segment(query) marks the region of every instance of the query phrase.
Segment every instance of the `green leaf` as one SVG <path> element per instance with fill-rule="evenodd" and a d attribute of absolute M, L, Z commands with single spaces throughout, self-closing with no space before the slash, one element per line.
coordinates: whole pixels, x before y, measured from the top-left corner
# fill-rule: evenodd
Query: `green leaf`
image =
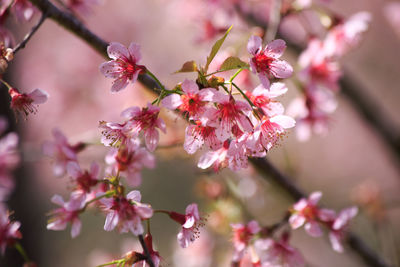
<path fill-rule="evenodd" d="M 195 61 L 187 61 L 189 62 L 185 62 L 182 66 L 181 69 L 173 73 L 193 72 L 197 72 L 198 70 L 197 65 Z"/>
<path fill-rule="evenodd" d="M 208 57 L 207 58 L 207 62 L 205 68 L 206 72 L 208 69 L 209 65 L 212 61 L 222 45 L 226 38 L 233 26 L 231 26 L 226 32 L 223 37 L 216 41 L 212 48 L 212 49 Z"/>
<path fill-rule="evenodd" d="M 224 71 L 236 69 L 244 68 L 248 67 L 248 63 L 244 62 L 237 57 L 230 56 L 232 57 L 228 57 L 222 64 L 219 71 Z"/>

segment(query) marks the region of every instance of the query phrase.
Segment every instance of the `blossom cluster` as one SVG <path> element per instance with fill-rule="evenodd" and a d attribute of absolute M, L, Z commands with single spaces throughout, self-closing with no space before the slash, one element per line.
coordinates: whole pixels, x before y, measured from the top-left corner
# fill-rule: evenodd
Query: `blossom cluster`
<path fill-rule="evenodd" d="M 311 133 L 322 134 L 326 133 L 329 125 L 330 115 L 337 108 L 337 102 L 334 96 L 340 89 L 339 81 L 342 75 L 339 59 L 351 49 L 357 46 L 361 39 L 361 34 L 367 30 L 369 22 L 371 18 L 369 13 L 365 12 L 361 12 L 355 14 L 346 20 L 333 25 L 326 34 L 325 38 L 321 39 L 314 37 L 310 38 L 307 48 L 303 51 L 299 57 L 298 63 L 300 68 L 296 75 L 301 83 L 302 96 L 294 100 L 289 107 L 289 113 L 295 117 L 298 124 L 296 128 L 297 136 L 300 141 L 304 141 L 310 138 Z"/>
<path fill-rule="evenodd" d="M 329 231 L 329 236 L 333 249 L 338 252 L 343 252 L 342 242 L 349 225 L 351 219 L 356 216 L 358 211 L 357 207 L 352 207 L 344 209 L 337 214 L 334 210 L 324 208 L 320 208 L 317 204 L 322 196 L 322 192 L 313 192 L 307 199 L 303 198 L 296 203 L 291 211 L 292 215 L 289 219 L 289 223 L 294 230 L 304 225 L 307 233 L 314 237 L 320 237 L 323 233 L 320 226 L 325 226 Z"/>
<path fill-rule="evenodd" d="M 166 94 L 160 102 L 165 108 L 180 112 L 189 122 L 185 134 L 184 149 L 191 155 L 204 146 L 208 149 L 199 160 L 198 167 L 205 169 L 212 166 L 216 171 L 226 167 L 236 170 L 248 167 L 247 157 L 264 157 L 267 151 L 274 147 L 286 133 L 286 129 L 293 127 L 296 123 L 291 117 L 284 115 L 284 106 L 275 98 L 287 92 L 286 84 L 279 82 L 269 83 L 270 78 L 288 78 L 292 73 L 292 67 L 285 61 L 279 59 L 283 53 L 286 46 L 284 40 L 275 40 L 262 49 L 262 42 L 260 37 L 252 36 L 248 44 L 248 51 L 252 56 L 248 61 L 253 72 L 258 74 L 262 84 L 253 90 L 243 90 L 237 88 L 242 94 L 243 99 L 239 99 L 233 95 L 232 87 L 236 87 L 235 83 L 220 83 L 213 87 L 189 80 L 184 81 L 171 91 L 165 90 Z M 128 119 L 122 123 L 101 122 L 100 127 L 103 131 L 102 143 L 119 147 L 119 151 L 128 149 L 133 144 L 137 144 L 136 140 L 140 135 L 144 136 L 146 147 L 152 153 L 158 144 L 159 136 L 157 128 L 165 133 L 165 124 L 159 117 L 160 107 L 149 103 L 146 108 L 132 107 L 122 112 L 122 116 Z M 134 82 L 145 67 L 137 65 L 140 55 L 137 45 L 132 43 L 128 49 L 117 43 L 111 43 L 108 48 L 108 52 L 112 60 L 101 65 L 100 70 L 104 75 L 115 79 L 113 84 L 112 91 L 117 91 L 126 87 L 129 80 Z M 151 165 L 149 161 L 140 164 L 140 160 L 135 160 L 136 165 Z M 141 159 L 151 159 L 143 150 Z M 136 166 L 133 170 L 138 170 L 141 166 Z M 131 184 L 136 185 L 135 181 L 131 180 Z M 137 153 L 142 150 L 136 148 Z M 230 86 L 229 91 L 225 85 Z"/>
<path fill-rule="evenodd" d="M 255 219 L 246 224 L 237 223 L 231 225 L 233 233 L 233 240 L 234 252 L 232 262 L 240 263 L 246 260 L 246 253 L 250 246 L 251 250 L 250 260 L 254 266 L 279 266 L 298 267 L 305 266 L 305 262 L 303 257 L 299 250 L 291 246 L 289 242 L 290 236 L 290 232 L 287 230 L 282 231 L 280 235 L 276 234 L 278 228 L 289 222 L 291 229 L 296 229 L 304 225 L 306 230 L 311 236 L 316 237 L 323 235 L 322 226 L 329 231 L 329 238 L 331 242 L 333 250 L 337 252 L 343 252 L 342 242 L 345 237 L 349 227 L 350 221 L 357 213 L 357 208 L 353 207 L 347 208 L 338 213 L 330 209 L 320 208 L 317 204 L 322 195 L 322 192 L 314 192 L 306 199 L 301 199 L 290 208 L 290 217 L 285 217 L 283 221 L 275 226 L 267 227 L 261 227 Z"/>

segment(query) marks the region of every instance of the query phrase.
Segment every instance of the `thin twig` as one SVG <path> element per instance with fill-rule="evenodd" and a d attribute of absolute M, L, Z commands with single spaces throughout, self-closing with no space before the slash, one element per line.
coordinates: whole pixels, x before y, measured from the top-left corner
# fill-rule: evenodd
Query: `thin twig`
<path fill-rule="evenodd" d="M 143 237 L 143 235 L 139 235 L 138 237 L 142 247 L 145 255 L 146 257 L 146 261 L 149 265 L 151 267 L 155 267 L 155 266 L 150 254 Z"/>
<path fill-rule="evenodd" d="M 33 27 L 29 33 L 25 35 L 24 39 L 12 49 L 14 54 L 18 52 L 21 49 L 25 48 L 26 44 L 37 31 L 46 19 L 47 18 L 47 14 L 46 13 L 42 13 L 42 15 L 40 19 L 37 24 Z"/>
<path fill-rule="evenodd" d="M 86 42 L 93 48 L 106 58 L 107 58 L 107 47 L 108 43 L 93 33 L 71 15 L 64 13 L 47 0 L 28 0 L 37 6 L 43 13 L 48 11 L 49 17 L 61 25 Z M 290 179 L 278 171 L 270 162 L 265 159 L 254 158 L 250 161 L 261 171 L 265 178 L 275 181 L 290 195 L 296 200 L 306 196 L 300 189 L 296 187 Z M 363 258 L 368 266 L 375 267 L 388 267 L 381 258 L 377 255 L 362 241 L 354 234 L 349 233 L 347 242 L 353 249 L 357 253 Z M 153 79 L 147 75 L 139 75 L 139 80 L 143 85 L 159 94 L 161 90 Z M 139 240 L 144 242 L 143 236 L 139 236 Z M 147 248 L 144 244 L 144 249 Z"/>

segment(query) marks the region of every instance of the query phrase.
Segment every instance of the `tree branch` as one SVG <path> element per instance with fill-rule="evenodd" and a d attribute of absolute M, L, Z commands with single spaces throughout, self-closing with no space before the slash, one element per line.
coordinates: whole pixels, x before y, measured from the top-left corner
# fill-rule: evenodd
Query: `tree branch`
<path fill-rule="evenodd" d="M 107 53 L 107 47 L 108 43 L 93 33 L 74 17 L 61 11 L 55 6 L 47 0 L 28 0 L 39 8 L 43 13 L 47 13 L 51 19 L 55 21 L 83 40 L 94 49 L 100 53 L 103 57 L 108 58 Z M 296 200 L 306 196 L 298 187 L 294 185 L 291 179 L 283 174 L 266 159 L 256 158 L 249 159 L 255 167 L 259 169 L 266 179 L 274 181 L 280 185 L 286 192 Z M 347 241 L 351 248 L 363 258 L 368 266 L 375 267 L 388 267 L 388 265 L 377 255 L 362 241 L 355 234 L 349 233 Z M 157 84 L 152 78 L 145 74 L 139 76 L 139 81 L 145 86 L 156 93 L 160 93 L 161 90 Z M 149 255 L 147 248 L 144 243 L 143 236 L 138 236 L 145 252 L 147 249 L 146 256 Z"/>

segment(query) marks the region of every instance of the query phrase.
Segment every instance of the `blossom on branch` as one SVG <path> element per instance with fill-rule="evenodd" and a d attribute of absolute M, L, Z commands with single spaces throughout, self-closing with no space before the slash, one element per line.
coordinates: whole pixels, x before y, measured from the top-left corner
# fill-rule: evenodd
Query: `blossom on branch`
<path fill-rule="evenodd" d="M 18 89 L 13 88 L 9 88 L 9 94 L 11 98 L 11 102 L 10 106 L 14 111 L 16 113 L 22 112 L 27 116 L 31 113 L 35 114 L 37 111 L 37 105 L 45 103 L 47 101 L 49 94 L 44 91 L 40 89 L 36 89 L 29 93 L 28 94 L 24 93 L 20 93 Z"/>
<path fill-rule="evenodd" d="M 175 212 L 169 212 L 170 218 L 182 225 L 182 230 L 178 233 L 177 237 L 179 245 L 183 248 L 186 248 L 191 243 L 195 241 L 199 236 L 200 232 L 199 228 L 204 225 L 203 220 L 200 216 L 199 213 L 197 204 L 194 203 L 187 206 L 186 210 L 186 214 L 182 214 Z"/>
<path fill-rule="evenodd" d="M 291 76 L 293 72 L 293 69 L 290 64 L 283 60 L 278 60 L 283 54 L 286 47 L 285 41 L 278 39 L 271 42 L 262 50 L 262 39 L 257 36 L 251 36 L 247 45 L 248 52 L 254 56 L 249 61 L 252 72 L 257 74 L 262 84 L 266 88 L 270 88 L 270 83 L 269 79 L 274 77 L 279 78 L 287 78 Z"/>
<path fill-rule="evenodd" d="M 145 67 L 137 64 L 141 60 L 140 47 L 137 43 L 131 43 L 128 48 L 117 42 L 112 42 L 107 48 L 108 55 L 112 60 L 101 64 L 99 68 L 101 73 L 107 77 L 115 79 L 112 86 L 111 91 L 113 92 L 117 92 L 125 88 L 128 84 L 130 82 L 134 83 L 137 79 L 139 74 L 145 72 Z"/>
<path fill-rule="evenodd" d="M 140 203 L 141 195 L 139 191 L 135 190 L 128 193 L 126 197 L 121 196 L 117 196 L 110 198 L 104 198 L 99 201 L 104 205 L 104 210 L 107 214 L 105 223 L 104 228 L 105 231 L 111 231 L 118 226 L 119 232 L 122 233 L 130 232 L 136 235 L 143 234 L 144 230 L 141 221 L 144 219 L 148 219 L 152 217 L 153 211 L 150 205 L 146 204 Z"/>
<path fill-rule="evenodd" d="M 58 195 L 54 195 L 51 200 L 54 203 L 62 207 L 51 212 L 52 218 L 48 221 L 47 229 L 57 231 L 66 229 L 68 223 L 71 223 L 71 233 L 72 239 L 79 235 L 81 228 L 81 222 L 79 218 L 79 215 L 84 207 L 85 207 L 87 196 L 85 192 L 79 190 L 71 192 L 70 200 L 67 202 L 64 201 L 62 197 Z"/>

